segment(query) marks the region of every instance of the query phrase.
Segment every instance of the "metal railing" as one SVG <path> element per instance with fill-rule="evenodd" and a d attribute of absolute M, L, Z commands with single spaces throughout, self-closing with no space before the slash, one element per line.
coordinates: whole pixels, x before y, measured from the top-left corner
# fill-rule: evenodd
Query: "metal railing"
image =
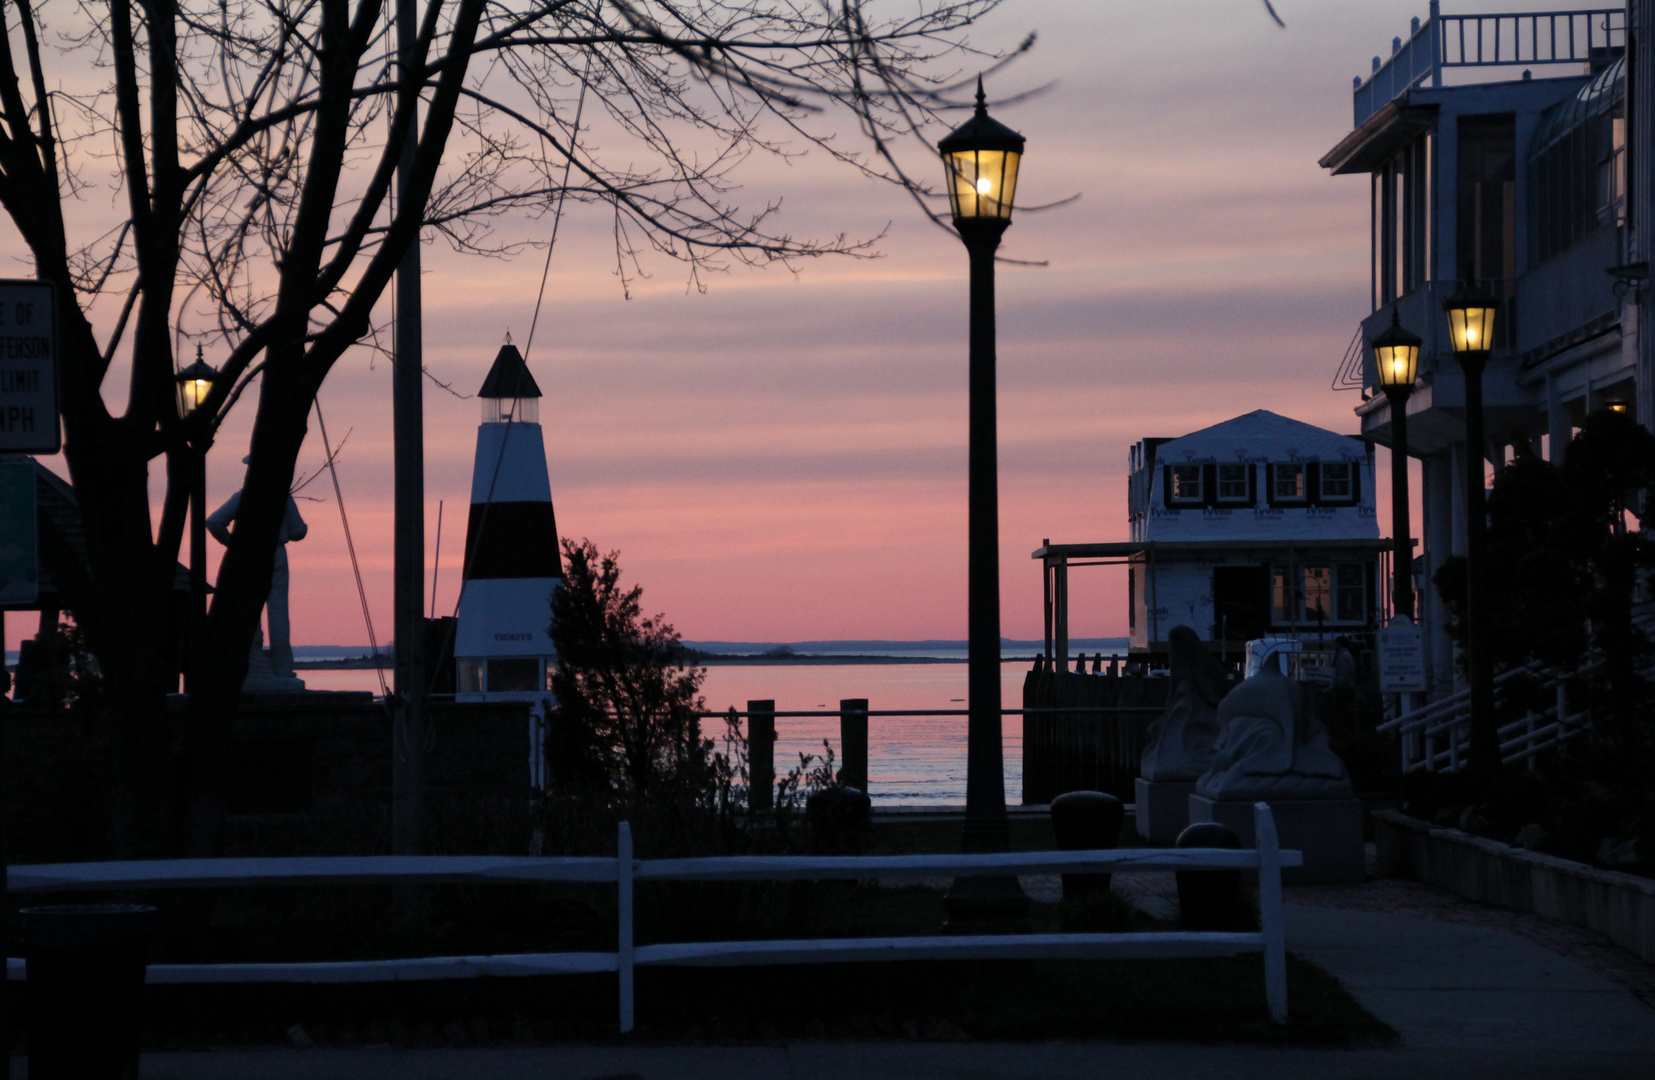
<path fill-rule="evenodd" d="M 1497 728 L 1502 761 L 1509 766 L 1526 762 L 1532 770 L 1537 764 L 1537 756 L 1587 732 L 1590 726 L 1590 709 L 1571 710 L 1568 700 L 1568 684 L 1595 672 L 1601 661 L 1566 674 L 1537 668 L 1520 668 L 1501 673 L 1494 679 L 1496 704 L 1508 684 L 1522 676 L 1539 679 L 1543 688 L 1555 689 L 1556 702 L 1542 710 L 1530 712 Z M 1464 688 L 1379 726 L 1378 732 L 1400 734 L 1403 772 L 1430 771 L 1457 772 L 1467 764 L 1470 728 L 1470 691 Z"/>
<path fill-rule="evenodd" d="M 572 882 L 617 885 L 617 949 L 613 952 L 546 953 L 298 963 L 152 964 L 146 981 L 157 984 L 356 983 L 617 972 L 621 1032 L 635 1028 L 635 971 L 638 966 L 726 966 L 906 960 L 1086 958 L 1115 959 L 1212 957 L 1262 953 L 1267 1006 L 1273 1023 L 1285 1023 L 1288 1010 L 1281 870 L 1303 865 L 1302 852 L 1281 850 L 1270 807 L 1255 803 L 1256 848 L 1249 850 L 1195 849 L 1136 849 L 964 855 L 841 856 L 747 856 L 635 860 L 630 825 L 619 824 L 617 857 L 540 857 L 408 856 L 204 859 L 11 866 L 6 880 L 13 893 L 349 884 L 483 884 Z M 1132 872 L 1248 869 L 1259 875 L 1260 932 L 1023 933 L 1019 934 L 810 939 L 637 944 L 634 935 L 634 889 L 636 882 L 867 879 L 890 877 Z M 27 979 L 25 961 L 7 960 L 8 979 Z"/>
<path fill-rule="evenodd" d="M 1464 67 L 1537 66 L 1555 64 L 1582 64 L 1604 57 L 1611 49 L 1624 48 L 1626 37 L 1625 7 L 1526 13 L 1441 15 L 1437 0 L 1432 0 L 1427 21 L 1415 24 L 1407 40 L 1396 38 L 1390 58 L 1378 61 L 1372 73 L 1365 81 L 1358 77 L 1354 89 L 1355 126 L 1360 126 L 1369 116 L 1405 92 L 1428 80 L 1432 86 L 1440 85 L 1442 69 Z"/>

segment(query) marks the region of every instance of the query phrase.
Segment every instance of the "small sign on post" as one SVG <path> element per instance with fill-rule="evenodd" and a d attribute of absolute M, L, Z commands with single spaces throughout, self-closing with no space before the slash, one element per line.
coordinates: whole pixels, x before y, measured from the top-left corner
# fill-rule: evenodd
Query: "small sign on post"
<path fill-rule="evenodd" d="M 1390 624 L 1378 630 L 1378 645 L 1380 676 L 1380 688 L 1382 692 L 1424 692 L 1427 688 L 1422 631 L 1405 614 L 1392 617 Z"/>
<path fill-rule="evenodd" d="M 29 453 L 55 453 L 61 448 L 57 370 L 58 336 L 54 287 L 49 281 L 0 279 L 0 452 Z"/>

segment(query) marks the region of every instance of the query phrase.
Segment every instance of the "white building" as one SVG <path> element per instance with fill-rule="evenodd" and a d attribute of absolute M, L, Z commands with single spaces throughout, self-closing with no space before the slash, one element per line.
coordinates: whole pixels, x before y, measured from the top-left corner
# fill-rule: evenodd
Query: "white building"
<path fill-rule="evenodd" d="M 1153 657 L 1165 655 L 1167 635 L 1174 626 L 1188 625 L 1226 654 L 1239 659 L 1244 641 L 1270 634 L 1322 637 L 1370 631 L 1381 601 L 1383 541 L 1378 538 L 1371 453 L 1362 441 L 1260 409 L 1178 438 L 1145 438 L 1132 448 L 1129 461 L 1130 542 L 1044 545 L 1033 554 L 1045 564 L 1047 655 L 1067 662 L 1068 573 L 1072 560 L 1084 565 L 1125 565 L 1128 569 L 1130 649 Z"/>
<path fill-rule="evenodd" d="M 1654 391 L 1637 329 L 1648 296 L 1646 247 L 1636 227 L 1650 213 L 1648 70 L 1651 2 L 1638 0 L 1622 8 L 1498 15 L 1443 14 L 1435 2 L 1354 87 L 1354 128 L 1320 160 L 1333 174 L 1368 177 L 1372 194 L 1370 315 L 1357 330 L 1335 384 L 1363 394 L 1356 411 L 1364 437 L 1391 446 L 1391 410 L 1377 383 L 1370 342 L 1396 312 L 1403 326 L 1423 338 L 1417 387 L 1408 403 L 1409 454 L 1422 462 L 1422 556 L 1415 570 L 1432 683 L 1439 692 L 1453 686 L 1452 644 L 1440 630 L 1445 614 L 1430 578 L 1448 557 L 1464 553 L 1464 382 L 1448 344 L 1441 304 L 1461 280 L 1473 281 L 1505 300 L 1484 382 L 1487 445 L 1470 449 L 1497 471 L 1519 443 L 1558 461 L 1585 415 L 1607 406 L 1631 411 L 1648 425 Z M 1631 86 L 1625 47 L 1628 15 L 1643 28 Z M 1636 102 L 1634 128 L 1628 132 L 1628 100 Z"/>

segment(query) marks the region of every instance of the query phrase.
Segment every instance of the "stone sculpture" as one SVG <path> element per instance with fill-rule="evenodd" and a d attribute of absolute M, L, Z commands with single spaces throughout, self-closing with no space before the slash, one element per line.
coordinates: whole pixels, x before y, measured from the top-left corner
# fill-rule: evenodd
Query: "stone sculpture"
<path fill-rule="evenodd" d="M 267 599 L 266 612 L 270 634 L 269 659 L 272 672 L 277 678 L 291 680 L 294 676 L 288 600 L 289 574 L 286 544 L 304 539 L 309 529 L 290 494 L 287 502 L 275 552 L 271 589 Z M 220 543 L 228 546 L 242 493 L 238 491 L 206 519 L 205 527 Z M 256 655 L 260 650 L 256 641 L 253 648 Z"/>
<path fill-rule="evenodd" d="M 1212 765 L 1215 741 L 1221 731 L 1217 713 L 1224 694 L 1224 671 L 1204 646 L 1195 630 L 1179 625 L 1171 630 L 1168 638 L 1171 687 L 1167 709 L 1151 726 L 1140 764 L 1140 775 L 1149 782 L 1190 782 L 1202 776 Z"/>
<path fill-rule="evenodd" d="M 1217 801 L 1350 798 L 1353 788 L 1343 763 L 1330 747 L 1327 730 L 1311 714 L 1299 685 L 1286 677 L 1270 655 L 1256 674 L 1231 691 L 1216 711 L 1221 730 L 1214 745 L 1211 767 L 1195 784 L 1195 794 Z"/>

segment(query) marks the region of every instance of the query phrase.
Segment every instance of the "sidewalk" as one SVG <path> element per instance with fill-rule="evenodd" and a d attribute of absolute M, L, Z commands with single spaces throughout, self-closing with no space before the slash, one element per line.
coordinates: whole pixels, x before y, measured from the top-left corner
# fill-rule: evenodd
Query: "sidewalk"
<path fill-rule="evenodd" d="M 1402 1035 L 1401 1048 L 1350 1050 L 1281 1050 L 1257 1046 L 1071 1042 L 1032 1044 L 806 1041 L 760 1046 L 573 1046 L 411 1050 L 233 1050 L 146 1054 L 143 1065 L 145 1080 L 444 1080 L 480 1077 L 494 1080 L 841 1080 L 845 1078 L 969 1078 L 973 1080 L 1060 1080 L 1121 1076 L 1136 1080 L 1266 1080 L 1304 1078 L 1488 1080 L 1648 1080 L 1655 1075 L 1655 1010 L 1634 991 L 1655 988 L 1655 967 L 1581 932 L 1527 916 L 1480 907 L 1413 882 L 1375 881 L 1359 886 L 1288 889 L 1289 948 L 1338 977 L 1360 1002 Z M 1140 895 L 1150 904 L 1173 884 L 1146 879 Z M 12 1075 L 24 1075 L 18 1058 Z"/>

